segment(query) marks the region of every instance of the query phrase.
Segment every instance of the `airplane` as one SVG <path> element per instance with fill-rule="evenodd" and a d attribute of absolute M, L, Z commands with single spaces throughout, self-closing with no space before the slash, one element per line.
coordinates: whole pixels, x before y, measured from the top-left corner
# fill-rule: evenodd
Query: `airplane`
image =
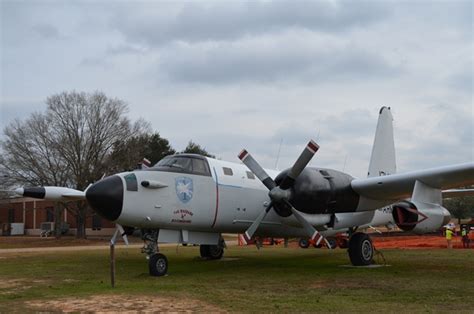
<path fill-rule="evenodd" d="M 168 258 L 159 251 L 158 243 L 200 244 L 200 255 L 207 259 L 221 259 L 226 245 L 221 234 L 226 233 L 244 234 L 248 240 L 254 236 L 287 238 L 292 237 L 306 237 L 319 244 L 327 237 L 343 230 L 349 230 L 348 256 L 354 266 L 371 265 L 375 249 L 367 233 L 358 231 L 358 227 L 372 223 L 384 224 L 387 220 L 387 214 L 375 223 L 377 208 L 391 207 L 391 219 L 401 230 L 422 233 L 435 231 L 450 221 L 450 213 L 442 205 L 442 190 L 466 186 L 474 184 L 474 162 L 466 163 L 396 174 L 395 152 L 391 109 L 385 106 L 380 109 L 367 178 L 358 179 L 338 170 L 306 166 L 320 147 L 311 139 L 291 168 L 281 171 L 263 169 L 245 148 L 239 155 L 240 164 L 192 154 L 178 154 L 165 157 L 152 167 L 119 173 L 103 178 L 83 191 L 60 187 L 26 187 L 16 189 L 17 194 L 56 201 L 86 200 L 93 210 L 103 217 L 117 224 L 123 235 L 140 228 L 145 244 L 141 251 L 147 255 L 149 272 L 153 276 L 164 276 L 168 270 Z"/>

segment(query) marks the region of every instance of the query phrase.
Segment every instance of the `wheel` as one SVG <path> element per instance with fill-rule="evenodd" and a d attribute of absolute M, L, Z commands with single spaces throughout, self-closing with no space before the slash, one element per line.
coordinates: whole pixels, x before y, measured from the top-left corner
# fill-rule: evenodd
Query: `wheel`
<path fill-rule="evenodd" d="M 206 259 L 210 257 L 209 246 L 210 245 L 200 245 L 200 255 L 202 258 L 206 258 Z"/>
<path fill-rule="evenodd" d="M 200 245 L 200 254 L 202 258 L 217 260 L 222 258 L 224 252 L 224 248 L 222 246 L 218 245 Z"/>
<path fill-rule="evenodd" d="M 209 258 L 214 260 L 221 259 L 223 255 L 224 251 L 224 248 L 220 246 L 216 245 L 210 245 L 209 248 Z"/>
<path fill-rule="evenodd" d="M 349 245 L 348 252 L 352 265 L 357 266 L 363 266 L 370 265 L 372 262 L 374 251 L 372 243 L 370 238 L 367 234 L 361 233 L 354 233 L 349 240 Z"/>
<path fill-rule="evenodd" d="M 310 244 L 308 240 L 308 239 L 301 238 L 299 241 L 299 244 L 300 248 L 304 248 L 304 249 L 308 248 Z"/>
<path fill-rule="evenodd" d="M 334 238 L 331 237 L 326 239 L 329 244 L 329 248 L 328 246 L 329 249 L 333 249 L 337 248 L 337 240 Z"/>
<path fill-rule="evenodd" d="M 162 253 L 158 253 L 151 256 L 150 255 L 149 262 L 149 272 L 151 276 L 163 276 L 167 273 L 168 267 L 168 261 L 165 255 L 161 254 Z"/>

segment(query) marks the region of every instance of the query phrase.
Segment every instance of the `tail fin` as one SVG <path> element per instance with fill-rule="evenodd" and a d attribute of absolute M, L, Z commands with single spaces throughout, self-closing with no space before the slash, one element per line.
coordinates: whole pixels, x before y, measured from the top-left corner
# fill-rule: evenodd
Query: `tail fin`
<path fill-rule="evenodd" d="M 389 107 L 384 106 L 380 110 L 372 152 L 368 172 L 368 177 L 374 177 L 392 174 L 396 173 L 396 165 L 395 150 L 393 132 L 393 118 Z"/>

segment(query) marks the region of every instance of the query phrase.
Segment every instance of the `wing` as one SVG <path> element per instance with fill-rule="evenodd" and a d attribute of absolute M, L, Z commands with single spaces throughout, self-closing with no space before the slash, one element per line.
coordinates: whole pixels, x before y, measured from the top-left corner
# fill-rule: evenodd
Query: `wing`
<path fill-rule="evenodd" d="M 442 191 L 442 194 L 443 198 L 450 198 L 459 197 L 470 196 L 474 196 L 474 189 L 452 189 L 448 190 Z"/>
<path fill-rule="evenodd" d="M 354 179 L 351 183 L 353 190 L 364 197 L 375 200 L 398 200 L 411 197 L 416 181 L 420 181 L 426 185 L 438 189 L 448 189 L 470 185 L 474 184 L 474 162 L 454 165 L 391 175 L 361 179 Z"/>

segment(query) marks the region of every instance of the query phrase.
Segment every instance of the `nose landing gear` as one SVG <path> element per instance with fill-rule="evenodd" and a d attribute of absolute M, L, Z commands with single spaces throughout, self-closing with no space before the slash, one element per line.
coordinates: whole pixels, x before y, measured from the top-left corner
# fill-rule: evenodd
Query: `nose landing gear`
<path fill-rule="evenodd" d="M 144 245 L 141 252 L 147 254 L 149 273 L 152 276 L 163 276 L 167 274 L 168 266 L 168 260 L 164 254 L 159 253 L 158 238 L 159 230 L 155 229 L 142 229 L 142 240 L 144 241 Z"/>
<path fill-rule="evenodd" d="M 151 256 L 150 256 L 148 261 L 149 265 L 149 271 L 150 275 L 155 276 L 162 276 L 166 275 L 168 268 L 168 261 L 165 255 L 164 255 L 160 253 L 157 253 Z"/>
<path fill-rule="evenodd" d="M 147 254 L 149 273 L 152 276 L 163 276 L 167 274 L 168 268 L 168 258 L 163 254 L 159 252 L 158 241 L 159 229 L 142 229 L 142 240 L 145 242 L 141 252 Z M 222 258 L 226 245 L 224 240 L 221 236 L 218 245 L 210 245 L 200 244 L 200 254 L 202 258 L 210 260 L 216 260 Z"/>

